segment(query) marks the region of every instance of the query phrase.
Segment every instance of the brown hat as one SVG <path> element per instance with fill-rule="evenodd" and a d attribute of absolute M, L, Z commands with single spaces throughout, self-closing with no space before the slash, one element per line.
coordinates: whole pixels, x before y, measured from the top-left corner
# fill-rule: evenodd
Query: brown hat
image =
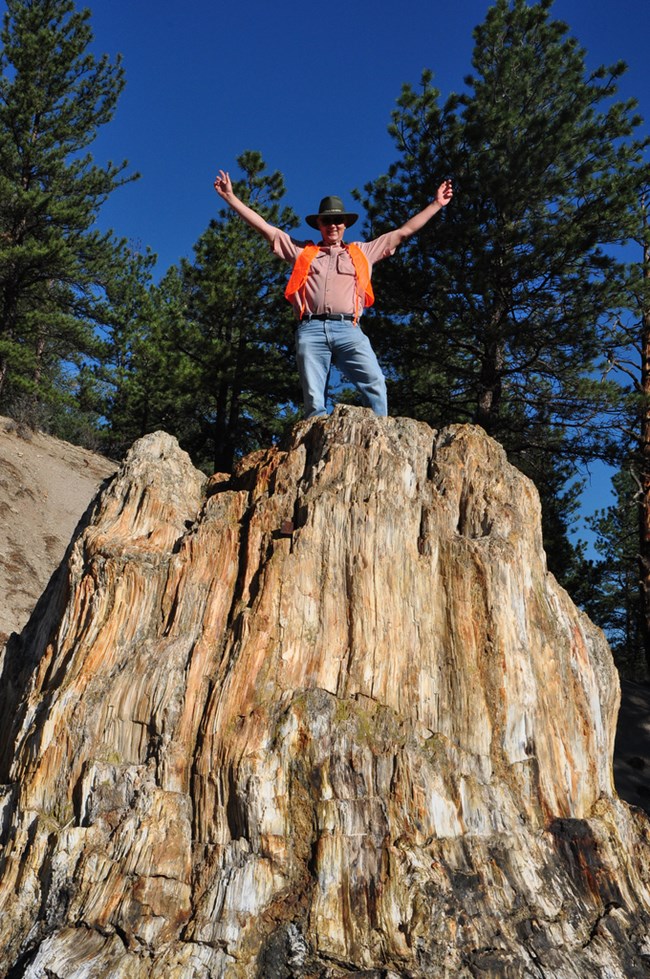
<path fill-rule="evenodd" d="M 308 215 L 305 220 L 310 227 L 317 229 L 319 219 L 323 220 L 330 219 L 345 223 L 346 227 L 350 227 L 355 223 L 359 216 L 357 213 L 345 212 L 342 201 L 338 196 L 327 196 L 321 200 L 318 214 Z"/>

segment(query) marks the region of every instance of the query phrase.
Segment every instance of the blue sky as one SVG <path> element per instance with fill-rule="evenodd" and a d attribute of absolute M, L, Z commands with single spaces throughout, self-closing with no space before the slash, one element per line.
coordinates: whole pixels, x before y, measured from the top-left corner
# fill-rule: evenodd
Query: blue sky
<path fill-rule="evenodd" d="M 401 0 L 397 3 L 357 0 L 335 4 L 307 4 L 294 0 L 231 2 L 206 0 L 90 0 L 95 52 L 123 56 L 127 82 L 113 121 L 104 127 L 92 148 L 97 162 L 129 160 L 131 170 L 141 172 L 140 180 L 115 192 L 102 211 L 100 225 L 158 253 L 158 275 L 182 257 L 192 257 L 192 247 L 221 205 L 211 185 L 220 166 L 237 175 L 236 158 L 246 149 L 260 150 L 269 168 L 284 173 L 288 202 L 300 216 L 315 211 L 322 196 L 337 193 L 351 207 L 351 191 L 384 172 L 396 155 L 386 129 L 403 83 L 418 84 L 423 68 L 431 68 L 442 98 L 463 88 L 463 77 L 471 71 L 472 29 L 485 19 L 489 0 Z M 566 22 L 587 53 L 588 68 L 625 59 L 630 69 L 621 82 L 620 97 L 636 97 L 642 114 L 650 127 L 650 1 L 641 0 L 556 0 L 551 15 Z M 589 511 L 608 502 L 607 481 L 598 469 L 584 499 Z"/>
<path fill-rule="evenodd" d="M 260 150 L 269 168 L 284 173 L 288 201 L 300 216 L 315 211 L 322 196 L 335 193 L 351 204 L 350 191 L 384 172 L 396 155 L 386 130 L 403 82 L 418 84 L 423 68 L 431 68 L 443 98 L 463 87 L 463 77 L 471 71 L 472 29 L 483 21 L 490 4 L 485 0 L 457 0 L 452 4 L 431 0 L 402 0 L 398 3 L 357 0 L 335 4 L 306 4 L 297 0 L 230 2 L 216 0 L 90 0 L 96 51 L 123 55 L 127 84 L 113 121 L 104 128 L 93 149 L 98 161 L 127 159 L 142 176 L 138 182 L 115 193 L 102 212 L 102 223 L 147 246 L 159 255 L 159 272 L 186 256 L 220 205 L 211 184 L 219 166 L 236 173 L 236 158 L 246 149 Z M 648 50 L 650 35 L 650 1 L 640 0 L 557 0 L 552 10 L 586 48 L 588 67 L 623 59 L 630 65 L 622 85 L 622 95 L 636 97 L 650 126 L 650 72 Z"/>

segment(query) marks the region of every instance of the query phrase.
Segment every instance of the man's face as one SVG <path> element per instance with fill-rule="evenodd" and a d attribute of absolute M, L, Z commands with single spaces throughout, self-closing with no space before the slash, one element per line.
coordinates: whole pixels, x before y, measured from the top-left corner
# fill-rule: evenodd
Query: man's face
<path fill-rule="evenodd" d="M 337 245 L 341 243 L 345 230 L 345 222 L 338 223 L 333 220 L 318 218 L 318 226 L 322 236 L 323 242 L 327 245 Z"/>

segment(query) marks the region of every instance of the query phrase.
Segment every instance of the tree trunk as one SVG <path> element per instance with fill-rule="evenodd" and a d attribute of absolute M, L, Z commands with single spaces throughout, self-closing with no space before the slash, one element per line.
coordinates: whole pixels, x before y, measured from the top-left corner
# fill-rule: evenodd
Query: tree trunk
<path fill-rule="evenodd" d="M 479 377 L 477 415 L 477 422 L 489 433 L 493 432 L 495 418 L 499 409 L 502 392 L 502 379 L 505 362 L 505 351 L 503 341 L 499 338 L 489 342 L 482 363 Z"/>
<path fill-rule="evenodd" d="M 647 666 L 650 673 L 650 309 L 645 298 L 641 312 L 641 388 L 642 400 L 640 426 L 640 436 L 641 482 L 642 490 L 639 511 L 639 553 L 641 616 L 643 645 Z M 643 278 L 645 283 L 650 283 L 650 245 L 645 242 L 643 257 Z"/>
<path fill-rule="evenodd" d="M 8 361 L 4 358 L 0 358 L 0 397 L 1 399 L 6 379 L 8 368 Z"/>
<path fill-rule="evenodd" d="M 43 376 L 43 359 L 46 345 L 44 333 L 39 330 L 35 345 L 34 362 L 32 377 L 34 388 L 32 399 L 32 404 L 35 411 L 38 402 L 41 384 Z"/>
<path fill-rule="evenodd" d="M 15 324 L 15 309 L 16 305 L 9 288 L 5 288 L 2 313 L 1 317 L 0 334 L 6 342 L 12 343 L 14 335 L 13 325 Z M 2 398 L 9 371 L 9 359 L 6 355 L 0 358 L 0 402 Z"/>
<path fill-rule="evenodd" d="M 407 418 L 377 418 L 367 410 L 339 406 L 331 417 L 300 423 L 284 446 L 255 453 L 240 462 L 231 477 L 206 480 L 172 438 L 159 432 L 138 442 L 97 501 L 27 628 L 7 648 L 0 691 L 0 794 L 5 858 L 0 866 L 0 975 L 110 976 L 114 979 L 251 979 L 364 976 L 421 979 L 643 975 L 650 922 L 646 816 L 616 799 L 611 766 L 620 683 L 606 641 L 546 571 L 536 488 L 507 462 L 503 449 L 475 426 L 453 426 L 439 432 Z"/>

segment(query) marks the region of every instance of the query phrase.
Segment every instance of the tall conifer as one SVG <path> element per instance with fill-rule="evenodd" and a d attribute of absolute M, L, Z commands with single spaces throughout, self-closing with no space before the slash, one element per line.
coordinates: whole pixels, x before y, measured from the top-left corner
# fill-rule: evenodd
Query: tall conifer
<path fill-rule="evenodd" d="M 111 119 L 125 81 L 119 58 L 114 64 L 105 56 L 98 59 L 87 50 L 92 40 L 89 10 L 76 11 L 72 0 L 6 0 L 0 59 L 0 406 L 5 408 L 18 398 L 27 397 L 35 403 L 51 400 L 62 385 L 66 370 L 95 347 L 94 322 L 103 314 L 102 291 L 109 278 L 115 245 L 111 235 L 100 233 L 95 226 L 98 210 L 111 192 L 128 178 L 124 176 L 125 164 L 97 166 L 88 150 L 100 127 Z"/>
<path fill-rule="evenodd" d="M 141 261 L 125 266 L 120 288 L 110 293 L 113 306 L 108 369 L 103 371 L 107 393 L 105 415 L 109 422 L 108 439 L 114 452 L 144 433 L 161 427 L 177 437 L 197 465 L 209 472 L 230 470 L 234 460 L 246 452 L 269 444 L 297 417 L 296 404 L 299 393 L 293 346 L 294 325 L 290 308 L 282 296 L 286 277 L 285 265 L 271 253 L 266 242 L 230 210 L 223 209 L 196 242 L 194 260 L 170 269 L 157 287 L 146 284 L 146 268 Z M 285 188 L 280 172 L 268 174 L 259 152 L 246 152 L 238 159 L 244 178 L 235 185 L 239 196 L 248 201 L 272 223 L 289 228 L 296 223 L 295 215 L 280 203 Z"/>
<path fill-rule="evenodd" d="M 601 381 L 598 366 L 606 357 L 601 326 L 608 314 L 626 304 L 624 261 L 612 247 L 630 238 L 630 219 L 642 180 L 644 141 L 635 135 L 640 123 L 633 101 L 616 101 L 617 83 L 626 67 L 621 63 L 588 72 L 584 52 L 564 23 L 550 19 L 551 1 L 497 0 L 474 35 L 473 72 L 462 95 L 451 95 L 442 106 L 430 72 L 424 74 L 420 92 L 405 85 L 390 127 L 400 155 L 384 177 L 366 187 L 363 196 L 373 232 L 381 231 L 432 199 L 441 177 L 454 178 L 455 198 L 445 213 L 377 269 L 378 314 L 374 321 L 375 341 L 392 374 L 390 400 L 393 410 L 425 418 L 435 425 L 450 421 L 476 421 L 503 443 L 513 461 L 543 486 L 549 471 L 613 452 L 615 439 L 602 417 L 614 408 L 619 386 Z"/>
<path fill-rule="evenodd" d="M 237 455 L 269 443 L 297 418 L 296 403 L 299 397 L 293 339 L 295 326 L 290 308 L 283 297 L 287 268 L 270 252 L 267 242 L 229 209 L 221 212 L 196 243 L 193 263 L 184 263 L 182 268 L 187 306 L 187 322 L 178 343 L 192 368 L 188 376 L 196 393 L 193 415 L 203 443 L 204 465 L 228 471 Z M 237 159 L 244 178 L 235 185 L 237 195 L 248 202 L 272 224 L 289 229 L 298 222 L 294 213 L 280 202 L 286 190 L 280 172 L 268 173 L 260 154 L 248 150 Z"/>
<path fill-rule="evenodd" d="M 650 676 L 650 210 L 650 165 L 647 169 L 646 183 L 638 197 L 638 206 L 631 214 L 634 244 L 630 250 L 632 258 L 626 269 L 627 304 L 612 316 L 609 334 L 608 365 L 612 375 L 622 380 L 627 396 L 617 425 L 621 433 L 622 452 L 621 457 L 622 468 L 613 482 L 617 498 L 616 509 L 625 514 L 624 522 L 613 509 L 607 519 L 601 519 L 598 525 L 602 551 L 617 554 L 617 564 L 622 568 L 627 560 L 626 576 L 637 583 L 636 593 L 631 588 L 610 589 L 605 597 L 611 606 L 612 596 L 618 596 L 624 605 L 621 611 L 632 621 L 642 623 L 638 634 L 644 650 L 647 671 Z M 618 528 L 622 522 L 634 543 L 633 547 L 619 548 Z"/>

